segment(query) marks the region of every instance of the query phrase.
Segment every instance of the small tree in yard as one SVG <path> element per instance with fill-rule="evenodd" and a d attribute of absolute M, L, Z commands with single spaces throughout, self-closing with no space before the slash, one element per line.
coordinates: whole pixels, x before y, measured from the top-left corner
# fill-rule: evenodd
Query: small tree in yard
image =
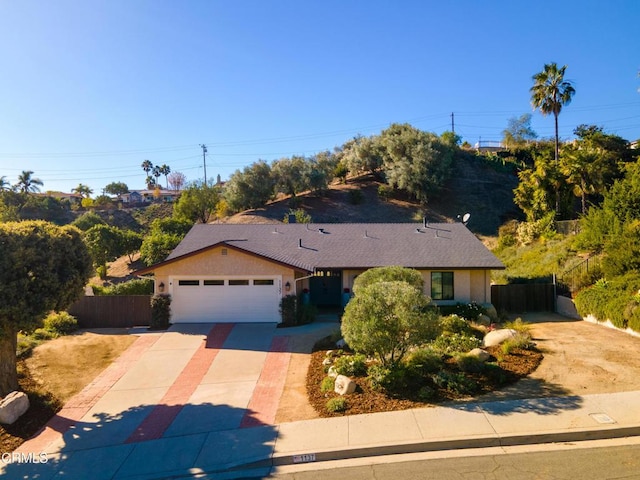
<path fill-rule="evenodd" d="M 354 283 L 353 288 L 354 294 L 358 294 L 359 290 L 372 284 L 381 281 L 390 282 L 399 281 L 408 283 L 420 291 L 424 289 L 424 281 L 420 272 L 414 269 L 397 266 L 382 267 L 372 268 L 364 272 L 357 277 Z"/>
<path fill-rule="evenodd" d="M 341 330 L 345 341 L 357 352 L 375 356 L 383 366 L 392 367 L 400 362 L 410 347 L 421 345 L 436 338 L 439 333 L 439 317 L 435 309 L 430 308 L 430 300 L 418 289 L 405 281 L 379 281 L 358 289 L 354 298 L 347 304 L 343 318 Z"/>
<path fill-rule="evenodd" d="M 0 396 L 5 396 L 10 392 L 18 389 L 18 378 L 16 368 L 17 335 L 19 331 L 30 331 L 42 326 L 43 317 L 52 310 L 61 311 L 65 309 L 79 297 L 92 272 L 92 261 L 77 229 L 73 227 L 59 227 L 43 221 L 0 223 L 0 243 L 2 250 L 0 257 Z"/>

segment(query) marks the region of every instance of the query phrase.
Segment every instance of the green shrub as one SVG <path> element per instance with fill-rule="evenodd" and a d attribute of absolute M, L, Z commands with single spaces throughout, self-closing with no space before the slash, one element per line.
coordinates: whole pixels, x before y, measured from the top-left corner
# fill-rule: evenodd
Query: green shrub
<path fill-rule="evenodd" d="M 334 364 L 336 370 L 338 374 L 353 377 L 365 376 L 367 373 L 367 369 L 366 356 L 361 354 L 357 354 L 353 355 L 345 355 L 337 358 Z"/>
<path fill-rule="evenodd" d="M 43 321 L 43 328 L 51 332 L 61 335 L 66 335 L 78 329 L 78 322 L 73 316 L 66 312 L 50 313 Z"/>
<path fill-rule="evenodd" d="M 421 387 L 420 387 L 417 393 L 417 398 L 422 401 L 427 401 L 432 400 L 437 397 L 437 391 L 433 388 L 429 386 L 425 385 Z"/>
<path fill-rule="evenodd" d="M 325 393 L 334 391 L 335 387 L 335 379 L 331 377 L 326 377 L 322 379 L 321 386 L 320 385 L 321 392 Z"/>
<path fill-rule="evenodd" d="M 458 334 L 473 335 L 473 330 L 467 320 L 455 314 L 441 318 L 441 326 L 443 334 Z"/>
<path fill-rule="evenodd" d="M 171 309 L 170 311 L 171 297 L 168 295 L 154 295 L 151 299 L 151 315 L 150 330 L 165 330 L 170 326 Z"/>
<path fill-rule="evenodd" d="M 485 367 L 485 362 L 481 361 L 477 356 L 472 355 L 466 354 L 458 354 L 455 358 L 456 364 L 461 371 L 471 373 L 478 373 L 483 371 Z"/>
<path fill-rule="evenodd" d="M 376 364 L 369 367 L 367 374 L 368 374 L 369 382 L 372 388 L 376 390 L 382 390 L 392 394 L 401 392 L 414 391 L 418 390 L 424 382 L 424 378 L 416 368 L 403 364 L 398 364 L 388 367 Z"/>
<path fill-rule="evenodd" d="M 480 315 L 487 313 L 485 308 L 481 306 L 474 302 L 465 304 L 459 303 L 455 305 L 455 314 L 467 320 L 472 321 L 477 320 Z"/>
<path fill-rule="evenodd" d="M 533 343 L 531 342 L 531 338 L 528 334 L 518 333 L 516 337 L 508 339 L 501 344 L 500 349 L 503 355 L 508 355 L 512 353 L 514 349 L 522 349 L 527 350 L 533 348 Z"/>
<path fill-rule="evenodd" d="M 584 317 L 590 314 L 594 316 L 600 321 L 610 320 L 614 326 L 624 329 L 631 326 L 631 321 L 637 326 L 636 314 L 633 307 L 637 300 L 636 295 L 640 286 L 640 272 L 628 272 L 627 274 L 606 280 L 602 279 L 592 286 L 579 292 L 574 299 L 579 314 Z"/>
<path fill-rule="evenodd" d="M 328 412 L 333 413 L 338 413 L 343 412 L 347 410 L 348 406 L 347 400 L 343 397 L 336 397 L 327 401 L 326 406 Z"/>
<path fill-rule="evenodd" d="M 280 312 L 283 325 L 295 325 L 297 317 L 296 314 L 297 302 L 297 298 L 295 294 L 290 294 L 282 298 L 280 302 Z"/>
<path fill-rule="evenodd" d="M 300 297 L 294 294 L 290 294 L 282 298 L 280 302 L 280 312 L 282 320 L 282 326 L 293 326 L 311 323 L 316 320 L 317 312 L 317 308 L 313 305 L 303 303 Z"/>
<path fill-rule="evenodd" d="M 154 283 L 153 279 L 134 279 L 129 281 L 106 287 L 96 285 L 92 285 L 94 295 L 152 295 L 154 292 Z"/>
<path fill-rule="evenodd" d="M 107 268 L 105 265 L 101 265 L 96 268 L 96 272 L 100 279 L 106 279 L 107 275 Z"/>
<path fill-rule="evenodd" d="M 396 281 L 394 282 L 377 282 L 360 289 L 347 305 L 342 320 L 341 329 L 345 340 L 356 352 L 376 357 L 384 365 L 389 366 L 400 362 L 409 349 L 434 339 L 439 333 L 439 319 L 436 311 L 429 308 L 429 302 L 422 292 L 405 282 Z"/>
<path fill-rule="evenodd" d="M 478 388 L 477 383 L 465 376 L 464 373 L 456 372 L 450 372 L 443 370 L 431 376 L 434 383 L 441 388 L 454 393 L 462 395 L 466 395 L 474 393 Z"/>
<path fill-rule="evenodd" d="M 18 333 L 16 355 L 20 358 L 25 358 L 29 356 L 37 345 L 41 342 L 33 336 L 22 334 L 24 333 Z"/>
<path fill-rule="evenodd" d="M 512 321 L 505 322 L 504 328 L 514 330 L 520 334 L 530 337 L 530 332 L 531 328 L 530 324 L 526 323 L 519 317 Z"/>
<path fill-rule="evenodd" d="M 32 334 L 33 338 L 40 341 L 54 339 L 52 338 L 56 338 L 60 335 L 50 330 L 48 330 L 44 328 L 40 328 L 35 330 Z"/>
<path fill-rule="evenodd" d="M 400 281 L 408 283 L 422 292 L 424 288 L 424 280 L 421 273 L 417 270 L 398 266 L 389 266 L 387 267 L 378 267 L 369 269 L 359 275 L 354 282 L 353 289 L 354 294 L 358 296 L 359 290 L 378 282 L 389 282 Z"/>
<path fill-rule="evenodd" d="M 377 192 L 379 197 L 385 201 L 386 201 L 392 196 L 393 192 L 393 188 L 390 186 L 385 184 L 381 184 L 378 188 Z"/>
<path fill-rule="evenodd" d="M 408 355 L 405 362 L 407 366 L 421 372 L 421 373 L 426 374 L 434 373 L 442 369 L 443 363 L 441 354 L 428 348 L 422 348 L 413 351 Z"/>
<path fill-rule="evenodd" d="M 434 350 L 442 353 L 451 355 L 455 353 L 466 353 L 475 348 L 479 347 L 481 343 L 481 340 L 474 336 L 461 334 L 450 334 L 446 335 L 441 335 L 429 345 Z"/>

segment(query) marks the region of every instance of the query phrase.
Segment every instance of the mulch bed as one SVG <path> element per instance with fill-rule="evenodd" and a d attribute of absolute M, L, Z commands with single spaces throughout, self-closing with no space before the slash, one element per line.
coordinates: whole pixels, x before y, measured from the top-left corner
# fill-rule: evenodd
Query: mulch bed
<path fill-rule="evenodd" d="M 328 400 L 340 396 L 333 392 L 322 392 L 320 388 L 322 380 L 326 377 L 325 368 L 322 362 L 325 357 L 325 350 L 320 350 L 313 353 L 307 375 L 307 392 L 310 403 L 321 417 L 327 417 L 401 410 L 422 407 L 452 400 L 474 398 L 467 395 L 461 395 L 446 389 L 436 388 L 436 394 L 434 398 L 428 401 L 422 401 L 416 398 L 416 392 L 407 391 L 391 396 L 382 391 L 374 390 L 366 377 L 359 377 L 353 378 L 357 385 L 356 393 L 345 396 L 348 406 L 345 412 L 339 413 L 332 413 L 327 411 L 326 404 Z M 514 349 L 511 354 L 501 356 L 501 361 L 496 361 L 500 347 L 489 347 L 485 349 L 493 356 L 489 361 L 497 365 L 497 368 L 492 368 L 480 373 L 465 373 L 466 377 L 476 382 L 477 388 L 473 395 L 478 395 L 496 390 L 513 383 L 533 372 L 539 365 L 542 360 L 543 356 L 539 351 L 535 350 Z M 453 374 L 461 372 L 453 360 L 448 358 L 445 362 L 445 369 Z"/>
<path fill-rule="evenodd" d="M 40 387 L 31 377 L 28 369 L 24 360 L 18 360 L 19 384 L 20 390 L 26 392 L 29 398 L 30 406 L 29 410 L 12 425 L 0 425 L 0 453 L 6 453 L 14 451 L 17 447 L 36 434 L 61 407 L 58 401 L 50 395 L 42 392 Z"/>

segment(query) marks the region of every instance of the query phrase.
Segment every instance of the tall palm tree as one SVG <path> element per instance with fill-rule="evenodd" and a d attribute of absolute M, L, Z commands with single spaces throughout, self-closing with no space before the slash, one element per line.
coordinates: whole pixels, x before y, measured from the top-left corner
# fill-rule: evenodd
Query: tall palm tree
<path fill-rule="evenodd" d="M 158 183 L 158 179 L 161 174 L 161 167 L 159 166 L 154 166 L 152 170 L 152 174 L 155 178 L 155 179 L 154 183 L 156 188 L 160 188 Z"/>
<path fill-rule="evenodd" d="M 169 166 L 165 164 L 163 164 L 159 169 L 160 173 L 165 176 L 165 181 L 167 190 L 169 188 L 168 183 L 168 176 L 171 172 L 171 170 Z"/>
<path fill-rule="evenodd" d="M 18 177 L 18 181 L 15 187 L 23 193 L 37 192 L 41 191 L 39 187 L 43 186 L 42 180 L 32 177 L 34 171 L 23 171 Z"/>
<path fill-rule="evenodd" d="M 539 108 L 543 115 L 553 114 L 555 121 L 555 160 L 558 161 L 559 151 L 558 116 L 563 106 L 570 103 L 575 90 L 570 81 L 564 80 L 564 76 L 567 66 L 565 65 L 559 69 L 556 63 L 544 64 L 544 69 L 532 77 L 534 84 L 530 89 L 531 97 L 531 102 L 535 110 Z"/>
<path fill-rule="evenodd" d="M 153 168 L 153 163 L 148 160 L 144 160 L 141 166 L 147 175 L 147 180 L 150 176 L 149 173 Z"/>
<path fill-rule="evenodd" d="M 81 196 L 86 197 L 88 198 L 93 192 L 93 190 L 88 186 L 80 183 L 78 186 L 71 190 L 74 192 L 81 195 Z"/>

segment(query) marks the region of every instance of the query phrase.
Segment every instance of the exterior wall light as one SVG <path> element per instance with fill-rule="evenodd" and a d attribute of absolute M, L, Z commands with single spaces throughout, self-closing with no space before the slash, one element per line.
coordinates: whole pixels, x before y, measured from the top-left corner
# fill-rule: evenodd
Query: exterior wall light
<path fill-rule="evenodd" d="M 163 282 L 160 282 L 159 286 L 158 284 L 158 291 L 161 293 L 163 293 L 165 288 L 165 284 Z"/>
<path fill-rule="evenodd" d="M 291 286 L 290 282 L 286 282 L 285 286 L 285 290 L 286 292 L 290 292 L 291 288 Z"/>

